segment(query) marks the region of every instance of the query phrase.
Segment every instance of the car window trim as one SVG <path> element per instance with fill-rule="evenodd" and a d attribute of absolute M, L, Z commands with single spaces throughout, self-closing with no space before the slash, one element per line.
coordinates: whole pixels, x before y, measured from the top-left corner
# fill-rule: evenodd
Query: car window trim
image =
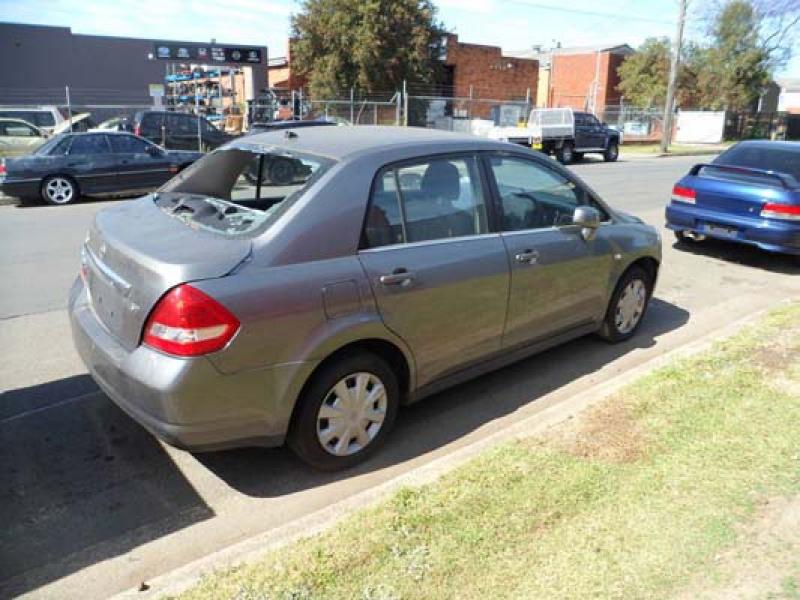
<path fill-rule="evenodd" d="M 430 241 L 445 241 L 477 237 L 497 233 L 492 228 L 492 219 L 489 215 L 491 209 L 484 180 L 485 176 L 480 167 L 482 151 L 460 151 L 429 154 L 386 163 L 377 169 L 372 181 L 369 191 L 369 195 L 363 219 L 359 245 L 357 252 L 391 247 L 395 248 L 412 244 L 418 244 Z M 476 161 L 478 177 L 481 181 L 480 187 L 483 201 L 487 215 L 487 231 L 483 233 L 478 233 L 456 238 L 440 238 L 436 240 L 425 240 L 418 242 L 407 242 L 405 208 L 400 191 L 399 180 L 397 173 L 398 169 L 428 161 L 445 159 L 447 158 L 461 159 L 470 158 Z M 389 170 L 393 171 L 395 183 L 395 194 L 398 199 L 401 217 L 401 223 L 404 241 L 372 248 L 367 245 L 366 228 L 367 221 L 378 179 Z"/>

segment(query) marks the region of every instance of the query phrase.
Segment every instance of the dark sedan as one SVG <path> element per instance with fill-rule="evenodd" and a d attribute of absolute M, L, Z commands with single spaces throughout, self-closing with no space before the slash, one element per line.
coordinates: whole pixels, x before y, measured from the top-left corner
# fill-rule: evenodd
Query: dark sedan
<path fill-rule="evenodd" d="M 162 185 L 175 174 L 201 157 L 202 153 L 190 151 L 166 151 L 151 142 L 127 132 L 103 132 L 64 134 L 51 139 L 29 156 L 3 160 L 0 164 L 0 190 L 6 195 L 23 198 L 40 198 L 47 203 L 59 205 L 73 202 L 83 195 L 134 194 L 150 191 Z"/>

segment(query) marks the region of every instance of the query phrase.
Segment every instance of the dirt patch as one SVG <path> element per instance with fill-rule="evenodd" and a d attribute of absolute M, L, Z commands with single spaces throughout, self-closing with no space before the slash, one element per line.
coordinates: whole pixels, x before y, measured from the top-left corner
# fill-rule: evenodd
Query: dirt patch
<path fill-rule="evenodd" d="M 675 597 L 680 600 L 709 599 L 727 600 L 737 598 L 782 598 L 794 596 L 782 589 L 800 573 L 800 496 L 786 498 L 775 498 L 764 501 L 759 508 L 755 519 L 741 528 L 740 542 L 730 549 L 714 558 L 714 564 L 710 571 L 700 575 Z"/>
<path fill-rule="evenodd" d="M 547 436 L 548 441 L 561 450 L 575 456 L 589 460 L 598 460 L 616 463 L 631 463 L 642 457 L 645 453 L 647 442 L 644 430 L 634 419 L 630 407 L 620 400 L 601 402 L 583 413 L 571 424 L 565 427 L 556 429 Z"/>

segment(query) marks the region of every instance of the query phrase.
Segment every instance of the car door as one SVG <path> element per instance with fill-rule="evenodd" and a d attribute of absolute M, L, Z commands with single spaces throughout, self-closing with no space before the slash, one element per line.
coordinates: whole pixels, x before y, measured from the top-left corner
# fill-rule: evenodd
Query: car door
<path fill-rule="evenodd" d="M 66 156 L 66 171 L 76 179 L 82 193 L 98 193 L 114 191 L 118 189 L 117 175 L 119 166 L 106 135 L 89 133 L 87 134 L 75 134 Z"/>
<path fill-rule="evenodd" d="M 156 188 L 168 180 L 176 171 L 166 154 L 161 148 L 135 136 L 124 134 L 114 134 L 109 136 L 112 148 L 119 162 L 118 180 L 121 190 L 142 190 Z"/>
<path fill-rule="evenodd" d="M 421 386 L 500 350 L 508 289 L 508 264 L 504 246 L 498 233 L 489 233 L 485 189 L 482 183 L 477 159 L 472 156 L 449 156 L 431 158 L 387 167 L 378 174 L 371 197 L 359 259 L 369 278 L 379 311 L 386 326 L 407 343 L 414 355 L 417 373 L 417 384 Z"/>
<path fill-rule="evenodd" d="M 586 124 L 586 134 L 588 141 L 589 147 L 594 148 L 605 148 L 605 134 L 603 126 L 595 116 L 590 114 L 585 114 Z"/>
<path fill-rule="evenodd" d="M 502 344 L 506 348 L 521 346 L 561 334 L 596 320 L 605 310 L 604 304 L 612 263 L 612 247 L 603 235 L 587 242 L 582 236 L 580 228 L 571 223 L 576 206 L 594 203 L 579 184 L 547 165 L 532 158 L 496 153 L 484 157 L 497 200 L 500 224 L 510 266 L 510 288 L 508 310 Z"/>
<path fill-rule="evenodd" d="M 167 113 L 165 116 L 166 140 L 166 149 L 192 150 L 198 150 L 198 122 L 196 117 L 187 114 L 173 113 Z"/>

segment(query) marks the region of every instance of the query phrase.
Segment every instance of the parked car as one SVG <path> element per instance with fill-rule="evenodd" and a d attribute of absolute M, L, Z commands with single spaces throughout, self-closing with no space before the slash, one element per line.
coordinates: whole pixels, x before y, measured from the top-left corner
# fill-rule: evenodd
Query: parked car
<path fill-rule="evenodd" d="M 106 120 L 97 125 L 93 130 L 112 131 L 125 131 L 132 132 L 133 128 L 130 117 L 124 116 L 118 116 Z"/>
<path fill-rule="evenodd" d="M 530 149 L 434 129 L 367 127 L 307 128 L 290 137 L 278 132 L 247 136 L 205 156 L 152 195 L 98 212 L 83 248 L 83 267 L 68 299 L 74 342 L 90 373 L 112 400 L 151 431 L 173 445 L 198 451 L 234 446 L 287 444 L 305 461 L 320 469 L 342 469 L 365 458 L 385 441 L 400 406 L 572 338 L 595 332 L 616 343 L 636 333 L 653 291 L 661 256 L 659 234 L 654 228 L 609 207 L 575 175 Z M 290 155 L 308 167 L 305 179 L 287 187 L 249 180 L 245 174 L 273 154 Z"/>
<path fill-rule="evenodd" d="M 83 133 L 61 134 L 50 139 L 29 156 L 1 160 L 0 165 L 0 190 L 6 195 L 23 198 L 40 198 L 48 204 L 67 204 L 76 200 L 82 195 L 123 194 L 151 191 L 202 156 L 199 152 L 166 151 L 146 140 L 125 132 Z"/>
<path fill-rule="evenodd" d="M 234 138 L 216 127 L 203 117 L 185 113 L 181 113 L 161 111 L 138 111 L 133 118 L 132 129 L 135 134 L 145 138 L 167 149 L 196 150 L 208 151 L 214 149 Z"/>
<path fill-rule="evenodd" d="M 0 118 L 10 118 L 23 120 L 39 128 L 49 134 L 53 134 L 55 128 L 66 120 L 62 114 L 56 106 L 17 107 L 11 106 L 0 107 Z"/>
<path fill-rule="evenodd" d="M 8 157 L 24 155 L 30 153 L 43 144 L 48 138 L 47 133 L 35 126 L 21 119 L 0 118 L 0 157 Z"/>
<path fill-rule="evenodd" d="M 666 226 L 673 231 L 679 241 L 691 240 L 701 241 L 707 237 L 752 245 L 768 251 L 800 255 L 800 142 L 744 141 L 729 148 L 710 163 L 696 164 L 673 188 L 671 200 L 666 209 Z"/>

